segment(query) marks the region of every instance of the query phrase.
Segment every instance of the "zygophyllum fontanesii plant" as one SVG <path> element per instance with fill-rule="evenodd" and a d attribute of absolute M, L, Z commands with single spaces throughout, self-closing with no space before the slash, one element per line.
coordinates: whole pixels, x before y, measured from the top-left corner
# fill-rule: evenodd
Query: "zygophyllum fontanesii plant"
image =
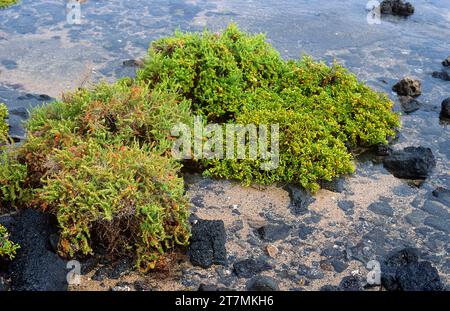
<path fill-rule="evenodd" d="M 103 245 L 113 255 L 135 255 L 138 267 L 144 271 L 154 268 L 166 251 L 176 245 L 186 245 L 189 237 L 188 219 L 188 201 L 185 196 L 183 180 L 177 175 L 181 165 L 169 156 L 170 132 L 172 125 L 179 122 L 190 123 L 189 102 L 178 100 L 173 94 L 156 90 L 152 91 L 147 86 L 125 79 L 111 85 L 99 84 L 92 90 L 81 90 L 65 96 L 64 100 L 52 103 L 34 110 L 27 124 L 27 141 L 13 152 L 18 165 L 26 168 L 26 178 L 20 182 L 22 187 L 32 192 L 22 204 L 40 208 L 56 216 L 61 230 L 58 248 L 62 257 L 93 253 L 92 245 L 94 241 Z"/>
<path fill-rule="evenodd" d="M 174 36 L 157 40 L 151 44 L 145 66 L 138 74 L 138 79 L 149 83 L 152 88 L 177 90 L 179 98 L 191 101 L 194 113 L 206 117 L 209 122 L 218 122 L 244 124 L 280 124 L 280 164 L 276 170 L 266 171 L 261 170 L 259 161 L 247 160 L 218 160 L 204 161 L 207 175 L 237 179 L 247 184 L 254 182 L 265 184 L 277 182 L 289 182 L 298 184 L 313 191 L 319 188 L 318 181 L 331 179 L 353 171 L 352 158 L 347 146 L 386 144 L 388 136 L 395 136 L 394 129 L 399 126 L 398 116 L 391 111 L 393 103 L 385 96 L 358 82 L 355 76 L 336 63 L 331 66 L 315 62 L 309 56 L 298 60 L 284 61 L 276 50 L 267 43 L 263 35 L 247 35 L 232 24 L 221 34 L 208 32 L 198 33 L 185 33 L 177 32 Z"/>

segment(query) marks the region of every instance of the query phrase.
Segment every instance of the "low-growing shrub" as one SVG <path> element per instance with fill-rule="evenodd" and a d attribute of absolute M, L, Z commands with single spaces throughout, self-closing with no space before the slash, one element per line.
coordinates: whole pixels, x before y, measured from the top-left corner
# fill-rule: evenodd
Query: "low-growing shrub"
<path fill-rule="evenodd" d="M 17 0 L 0 0 L 0 9 L 4 9 L 12 5 L 17 3 L 19 1 Z"/>
<path fill-rule="evenodd" d="M 8 134 L 9 128 L 9 127 L 5 119 L 8 115 L 8 111 L 6 105 L 2 103 L 0 103 L 0 144 L 5 141 Z"/>
<path fill-rule="evenodd" d="M 360 145 L 367 146 L 387 143 L 387 137 L 395 135 L 394 129 L 399 126 L 398 115 L 391 111 L 393 103 L 384 95 L 377 93 L 358 81 L 354 75 L 335 63 L 331 66 L 315 62 L 309 56 L 296 61 L 284 61 L 277 52 L 266 42 L 263 35 L 247 35 L 232 24 L 222 34 L 206 32 L 199 34 L 177 32 L 173 37 L 160 39 L 151 44 L 144 68 L 138 72 L 137 79 L 148 82 L 151 88 L 176 90 L 181 98 L 191 101 L 194 113 L 206 117 L 209 122 L 217 122 L 243 124 L 280 124 L 280 164 L 276 170 L 261 170 L 259 161 L 247 160 L 213 160 L 201 161 L 208 175 L 237 179 L 246 183 L 255 182 L 266 184 L 277 182 L 292 182 L 314 191 L 318 189 L 318 180 L 328 180 L 353 171 L 352 156 L 347 148 Z"/>
<path fill-rule="evenodd" d="M 14 152 L 5 148 L 9 145 L 1 147 L 0 152 L 0 210 L 5 205 L 9 203 L 13 205 L 17 205 L 29 198 L 29 190 L 24 187 L 24 183 L 27 177 L 27 169 L 26 165 L 19 163 L 14 157 Z"/>
<path fill-rule="evenodd" d="M 116 255 L 135 255 L 138 267 L 145 271 L 155 267 L 165 251 L 177 245 L 186 245 L 189 237 L 188 219 L 188 201 L 185 197 L 183 180 L 177 175 L 181 165 L 168 155 L 171 144 L 170 129 L 178 122 L 190 123 L 190 108 L 187 101 L 180 101 L 172 94 L 160 91 L 150 91 L 147 86 L 135 83 L 129 79 L 123 79 L 112 85 L 100 84 L 92 90 L 80 90 L 72 94 L 66 94 L 64 100 L 34 109 L 27 124 L 27 140 L 17 150 L 17 164 L 26 167 L 27 174 L 22 187 L 32 192 L 24 204 L 30 207 L 39 207 L 57 217 L 61 232 L 58 249 L 62 257 L 93 253 L 93 242 L 103 245 L 109 253 Z"/>
<path fill-rule="evenodd" d="M 19 245 L 9 240 L 9 235 L 7 230 L 4 226 L 0 224 L 0 259 L 5 259 L 5 258 L 10 260 L 14 259 L 15 256 L 17 251 L 20 247 Z"/>

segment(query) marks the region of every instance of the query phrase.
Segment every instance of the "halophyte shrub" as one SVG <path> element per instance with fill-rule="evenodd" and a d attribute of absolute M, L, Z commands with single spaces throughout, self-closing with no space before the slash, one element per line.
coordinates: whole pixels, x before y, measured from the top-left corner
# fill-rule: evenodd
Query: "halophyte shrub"
<path fill-rule="evenodd" d="M 336 63 L 329 67 L 306 56 L 298 60 L 285 61 L 273 47 L 265 41 L 264 35 L 249 35 L 240 30 L 233 23 L 222 33 L 188 33 L 176 32 L 174 36 L 155 41 L 150 46 L 144 68 L 138 72 L 137 79 L 148 83 L 151 88 L 162 90 L 169 89 L 177 91 L 181 100 L 190 100 L 193 112 L 207 118 L 209 122 L 233 123 L 238 124 L 280 124 L 280 163 L 276 170 L 261 170 L 259 161 L 250 160 L 220 159 L 200 161 L 207 175 L 240 180 L 247 184 L 254 182 L 265 184 L 280 182 L 296 183 L 312 191 L 318 190 L 320 180 L 330 180 L 340 175 L 352 172 L 354 168 L 349 147 L 386 144 L 388 137 L 395 136 L 395 130 L 399 125 L 399 116 L 391 111 L 393 103 L 384 95 L 376 92 L 357 80 L 355 76 Z"/>
<path fill-rule="evenodd" d="M 58 247 L 60 255 L 70 257 L 80 254 L 92 254 L 94 242 L 105 247 L 110 254 L 135 256 L 138 267 L 143 271 L 154 268 L 163 257 L 166 251 L 178 245 L 186 245 L 189 239 L 188 214 L 188 201 L 184 193 L 184 181 L 178 175 L 180 164 L 169 156 L 171 144 L 170 129 L 178 122 L 188 123 L 191 119 L 189 104 L 167 92 L 149 90 L 147 86 L 134 82 L 130 79 L 123 79 L 112 85 L 101 83 L 91 90 L 82 89 L 74 93 L 65 95 L 64 99 L 33 110 L 27 125 L 27 140 L 16 151 L 16 164 L 26 168 L 26 177 L 22 184 L 24 189 L 31 192 L 20 206 L 38 207 L 56 216 L 61 231 Z"/>

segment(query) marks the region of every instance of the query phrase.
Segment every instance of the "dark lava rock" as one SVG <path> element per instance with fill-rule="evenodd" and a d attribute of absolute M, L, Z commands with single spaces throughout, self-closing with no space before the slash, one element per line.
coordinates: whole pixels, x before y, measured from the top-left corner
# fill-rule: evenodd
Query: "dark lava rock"
<path fill-rule="evenodd" d="M 339 285 L 339 289 L 342 291 L 362 291 L 363 289 L 362 283 L 361 279 L 357 276 L 345 276 L 341 281 Z"/>
<path fill-rule="evenodd" d="M 337 273 L 341 273 L 347 269 L 349 265 L 339 260 L 334 259 L 330 261 L 330 263 L 334 269 Z"/>
<path fill-rule="evenodd" d="M 192 232 L 191 243 L 188 251 L 191 263 L 195 266 L 206 268 L 210 267 L 212 264 L 223 265 L 227 265 L 227 254 L 225 246 L 226 238 L 224 223 L 222 220 L 198 220 L 192 227 Z"/>
<path fill-rule="evenodd" d="M 376 146 L 376 150 L 375 152 L 377 156 L 388 156 L 392 151 L 392 150 L 388 145 L 384 145 L 380 144 Z"/>
<path fill-rule="evenodd" d="M 291 206 L 291 212 L 295 215 L 302 215 L 308 212 L 308 206 L 314 202 L 315 200 L 311 194 L 295 185 L 287 185 L 285 188 L 289 193 L 291 201 L 290 208 Z"/>
<path fill-rule="evenodd" d="M 12 290 L 23 291 L 66 291 L 68 284 L 66 278 L 68 271 L 66 268 L 67 263 L 52 251 L 49 241 L 50 235 L 56 232 L 56 221 L 49 215 L 33 209 L 27 209 L 15 216 L 16 224 L 11 232 L 11 239 L 21 246 L 17 253 L 16 257 L 11 263 L 9 269 L 11 273 L 12 286 Z"/>
<path fill-rule="evenodd" d="M 334 192 L 338 193 L 342 193 L 345 189 L 344 188 L 344 184 L 345 180 L 344 177 L 343 177 L 334 178 L 334 179 L 330 181 L 323 181 L 323 180 L 319 182 L 321 187 L 321 188 Z"/>
<path fill-rule="evenodd" d="M 16 223 L 16 218 L 10 215 L 0 215 L 0 224 L 4 226 L 8 231 L 12 231 L 13 227 Z"/>
<path fill-rule="evenodd" d="M 420 109 L 422 105 L 422 103 L 415 99 L 410 96 L 400 96 L 399 100 L 403 111 L 404 112 L 407 114 L 414 112 Z"/>
<path fill-rule="evenodd" d="M 382 14 L 391 15 L 395 15 L 402 16 L 406 17 L 412 15 L 414 12 L 414 7 L 411 3 L 407 2 L 403 2 L 402 0 L 383 0 L 380 6 L 381 12 Z"/>
<path fill-rule="evenodd" d="M 290 226 L 282 223 L 280 224 L 269 224 L 258 229 L 257 232 L 260 237 L 264 240 L 269 242 L 273 242 L 284 239 L 289 235 L 291 228 Z"/>
<path fill-rule="evenodd" d="M 449 118 L 450 120 L 450 97 L 446 99 L 441 103 L 441 109 L 440 116 L 443 118 Z"/>
<path fill-rule="evenodd" d="M 437 187 L 432 193 L 432 199 L 444 204 L 445 205 L 450 206 L 450 190 L 442 187 Z"/>
<path fill-rule="evenodd" d="M 346 257 L 346 256 L 345 252 L 337 248 L 333 247 L 327 247 L 321 251 L 320 255 L 327 258 L 337 258 L 341 259 Z"/>
<path fill-rule="evenodd" d="M 59 234 L 57 233 L 51 233 L 49 237 L 49 242 L 52 250 L 56 253 L 58 252 Z"/>
<path fill-rule="evenodd" d="M 152 291 L 153 289 L 148 283 L 142 280 L 136 280 L 133 285 L 137 292 L 138 291 Z"/>
<path fill-rule="evenodd" d="M 123 66 L 128 67 L 137 67 L 142 68 L 144 65 L 144 60 L 142 59 L 131 59 L 123 61 Z"/>
<path fill-rule="evenodd" d="M 344 214 L 351 215 L 353 214 L 353 208 L 355 207 L 355 203 L 351 202 L 353 201 L 348 201 L 344 200 L 342 201 L 338 201 L 338 207 L 346 213 Z"/>
<path fill-rule="evenodd" d="M 448 67 L 450 66 L 450 56 L 446 58 L 442 63 L 443 66 Z"/>
<path fill-rule="evenodd" d="M 429 174 L 436 164 L 436 161 L 430 148 L 418 147 L 407 147 L 402 150 L 395 151 L 393 152 L 383 160 L 384 167 L 393 174 L 396 178 L 415 179 L 426 179 Z"/>
<path fill-rule="evenodd" d="M 237 276 L 241 278 L 250 278 L 264 271 L 267 271 L 272 269 L 273 267 L 267 262 L 263 259 L 261 258 L 257 258 L 259 259 L 247 259 L 240 261 L 234 263 L 233 268 L 234 266 L 234 271 Z"/>
<path fill-rule="evenodd" d="M 274 279 L 270 277 L 266 276 L 256 276 L 249 280 L 246 285 L 246 289 L 249 291 L 279 291 L 279 287 L 278 282 Z"/>
<path fill-rule="evenodd" d="M 383 287 L 390 291 L 437 291 L 442 290 L 443 286 L 437 271 L 430 263 L 425 261 L 419 262 L 418 250 L 413 248 L 406 248 L 399 251 L 392 252 L 381 264 L 381 280 Z"/>
<path fill-rule="evenodd" d="M 312 227 L 301 224 L 299 226 L 299 236 L 301 240 L 306 240 L 310 234 L 312 234 L 314 232 L 314 228 Z"/>
<path fill-rule="evenodd" d="M 89 273 L 95 269 L 99 262 L 99 258 L 95 256 L 91 256 L 93 257 L 89 257 L 81 261 L 80 260 L 81 268 L 81 275 L 85 275 Z"/>
<path fill-rule="evenodd" d="M 432 77 L 435 78 L 440 79 L 446 81 L 450 81 L 450 76 L 448 72 L 444 71 L 436 71 L 432 73 Z"/>
<path fill-rule="evenodd" d="M 122 258 L 122 259 L 112 265 L 108 270 L 108 275 L 107 273 L 108 278 L 113 279 L 118 279 L 122 276 L 130 272 L 133 268 L 133 261 L 129 258 Z"/>
<path fill-rule="evenodd" d="M 440 291 L 443 287 L 437 270 L 432 266 L 430 262 L 425 261 L 421 262 L 414 262 L 399 270 L 396 275 L 398 284 L 400 290 L 407 291 Z"/>
<path fill-rule="evenodd" d="M 321 271 L 315 268 L 311 268 L 305 265 L 301 264 L 300 264 L 297 272 L 299 276 L 302 276 L 312 280 L 321 279 L 324 277 L 324 273 Z"/>
<path fill-rule="evenodd" d="M 93 280 L 100 282 L 104 280 L 108 277 L 109 268 L 105 266 L 101 267 L 95 272 L 91 278 Z"/>
<path fill-rule="evenodd" d="M 420 95 L 421 95 L 421 83 L 419 80 L 411 78 L 412 77 L 405 77 L 396 84 L 392 88 L 398 95 L 403 96 L 407 96 L 416 97 Z"/>
<path fill-rule="evenodd" d="M 369 205 L 368 210 L 372 211 L 372 212 L 383 216 L 392 217 L 394 214 L 393 208 L 390 206 L 388 202 L 380 201 L 379 202 L 375 202 Z"/>

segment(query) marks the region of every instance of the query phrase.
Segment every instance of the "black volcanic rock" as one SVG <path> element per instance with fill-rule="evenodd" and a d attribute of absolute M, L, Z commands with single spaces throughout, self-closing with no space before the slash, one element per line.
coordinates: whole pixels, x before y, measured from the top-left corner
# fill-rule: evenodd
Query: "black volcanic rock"
<path fill-rule="evenodd" d="M 402 150 L 394 151 L 383 160 L 384 167 L 393 174 L 396 178 L 415 179 L 426 179 L 436 164 L 436 161 L 430 148 L 418 147 L 407 147 Z"/>

